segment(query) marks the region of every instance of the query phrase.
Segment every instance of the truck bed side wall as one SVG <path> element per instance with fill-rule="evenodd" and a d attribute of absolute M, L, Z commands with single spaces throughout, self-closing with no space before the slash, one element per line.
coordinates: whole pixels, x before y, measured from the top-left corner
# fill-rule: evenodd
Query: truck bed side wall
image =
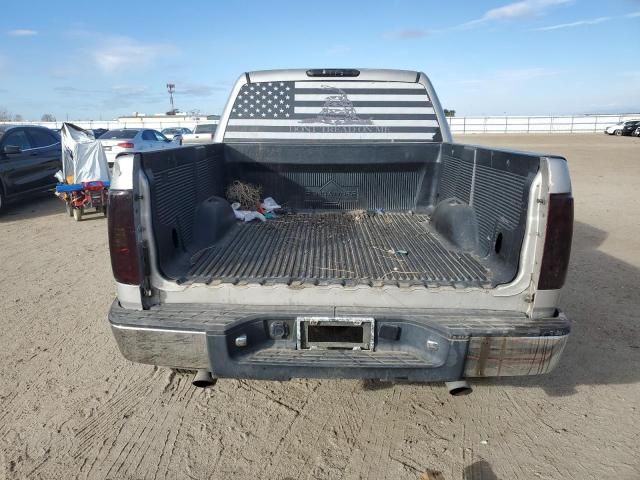
<path fill-rule="evenodd" d="M 291 209 L 300 210 L 320 210 L 383 209 L 387 211 L 405 211 L 427 206 L 432 203 L 435 195 L 440 144 L 375 144 L 361 145 L 309 144 L 299 145 L 248 143 L 244 144 L 228 144 L 226 150 L 226 183 L 238 180 L 262 186 L 263 195 L 275 197 L 277 201 Z"/>
<path fill-rule="evenodd" d="M 481 257 L 489 257 L 496 275 L 504 281 L 512 279 L 517 273 L 520 253 L 525 232 L 529 193 L 532 182 L 540 167 L 540 156 L 529 154 L 456 144 L 443 144 L 441 158 L 442 166 L 437 189 L 435 204 L 434 223 L 452 242 L 462 244 L 468 242 L 472 251 Z M 455 227 L 448 232 L 446 226 L 455 222 Z M 466 233 L 476 239 L 459 238 Z"/>
<path fill-rule="evenodd" d="M 194 226 L 196 222 L 197 206 L 212 196 L 224 197 L 224 152 L 222 143 L 210 145 L 176 149 L 168 151 L 147 152 L 141 154 L 142 166 L 150 185 L 154 237 L 161 263 L 159 267 L 164 275 L 171 276 L 171 272 L 178 272 L 186 269 L 194 242 Z"/>

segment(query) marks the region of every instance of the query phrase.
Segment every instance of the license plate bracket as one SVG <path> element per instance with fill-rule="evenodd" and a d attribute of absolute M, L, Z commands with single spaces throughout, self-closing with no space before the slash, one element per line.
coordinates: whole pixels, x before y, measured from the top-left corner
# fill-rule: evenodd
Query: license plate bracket
<path fill-rule="evenodd" d="M 375 319 L 371 317 L 296 317 L 296 345 L 298 350 L 311 349 L 332 349 L 355 350 L 374 350 Z"/>

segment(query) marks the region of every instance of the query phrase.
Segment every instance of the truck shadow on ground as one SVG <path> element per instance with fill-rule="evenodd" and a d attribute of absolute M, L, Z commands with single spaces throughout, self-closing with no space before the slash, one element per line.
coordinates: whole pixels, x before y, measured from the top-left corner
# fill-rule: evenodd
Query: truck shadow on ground
<path fill-rule="evenodd" d="M 571 335 L 560 362 L 553 372 L 543 376 L 470 379 L 471 386 L 504 385 L 527 388 L 543 388 L 549 396 L 566 396 L 575 394 L 579 385 L 627 384 L 640 382 L 640 324 L 637 320 L 639 301 L 636 287 L 640 284 L 640 269 L 599 250 L 608 236 L 606 232 L 585 223 L 575 222 L 570 268 L 560 305 L 572 322 Z M 393 387 L 391 382 L 362 382 L 365 390 L 375 390 Z"/>
<path fill-rule="evenodd" d="M 464 480 L 499 480 L 489 463 L 485 459 L 480 459 L 465 467 L 462 478 Z M 418 476 L 418 480 L 445 480 L 448 478 L 442 472 L 434 470 L 428 470 Z"/>
<path fill-rule="evenodd" d="M 473 381 L 477 384 L 504 384 L 526 387 L 541 387 L 550 396 L 565 396 L 577 393 L 576 388 L 581 385 L 626 384 L 640 382 L 640 325 L 637 321 L 638 298 L 637 287 L 640 282 L 640 269 L 599 250 L 607 237 L 607 233 L 593 226 L 580 222 L 575 222 L 570 268 L 560 305 L 572 322 L 572 332 L 559 365 L 550 374 L 537 377 L 518 377 Z"/>
<path fill-rule="evenodd" d="M 463 474 L 463 480 L 499 480 L 492 468 L 490 464 L 485 460 L 479 460 L 465 467 Z"/>

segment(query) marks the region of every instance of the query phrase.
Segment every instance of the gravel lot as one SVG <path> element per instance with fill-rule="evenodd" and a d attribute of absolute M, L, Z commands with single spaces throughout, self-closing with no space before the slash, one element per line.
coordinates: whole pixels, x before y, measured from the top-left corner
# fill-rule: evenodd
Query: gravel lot
<path fill-rule="evenodd" d="M 77 223 L 63 214 L 63 204 L 49 197 L 9 209 L 0 218 L 0 365 L 0 478 L 133 478 L 300 479 L 304 478 L 445 479 L 640 479 L 640 323 L 638 319 L 640 272 L 640 138 L 594 135 L 520 136 L 457 136 L 458 141 L 562 154 L 569 159 L 576 201 L 576 223 L 571 269 L 562 305 L 574 323 L 572 337 L 559 367 L 548 376 L 475 382 L 472 396 L 451 398 L 442 385 L 382 384 L 347 381 L 294 380 L 289 383 L 221 380 L 213 390 L 193 389 L 188 376 L 175 375 L 168 369 L 131 364 L 121 357 L 107 325 L 106 312 L 114 296 L 106 239 L 106 221 L 100 216 Z"/>

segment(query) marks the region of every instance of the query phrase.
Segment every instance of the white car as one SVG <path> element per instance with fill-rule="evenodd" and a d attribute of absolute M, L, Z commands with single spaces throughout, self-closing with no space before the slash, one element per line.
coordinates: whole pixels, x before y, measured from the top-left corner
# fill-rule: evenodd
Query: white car
<path fill-rule="evenodd" d="M 112 166 L 118 154 L 142 151 L 158 150 L 178 147 L 179 143 L 173 142 L 161 133 L 155 130 L 150 129 L 132 128 L 110 130 L 99 137 L 107 158 L 110 167 Z"/>
<path fill-rule="evenodd" d="M 176 143 L 182 144 L 182 139 L 184 135 L 193 133 L 190 129 L 183 127 L 174 127 L 172 128 L 165 128 L 160 132 L 165 136 Z"/>
<path fill-rule="evenodd" d="M 610 126 L 605 129 L 604 133 L 610 135 L 617 135 L 619 136 L 623 134 L 623 130 L 626 125 L 629 124 L 637 122 L 637 120 L 626 120 L 628 121 L 623 121 L 616 124 Z"/>

